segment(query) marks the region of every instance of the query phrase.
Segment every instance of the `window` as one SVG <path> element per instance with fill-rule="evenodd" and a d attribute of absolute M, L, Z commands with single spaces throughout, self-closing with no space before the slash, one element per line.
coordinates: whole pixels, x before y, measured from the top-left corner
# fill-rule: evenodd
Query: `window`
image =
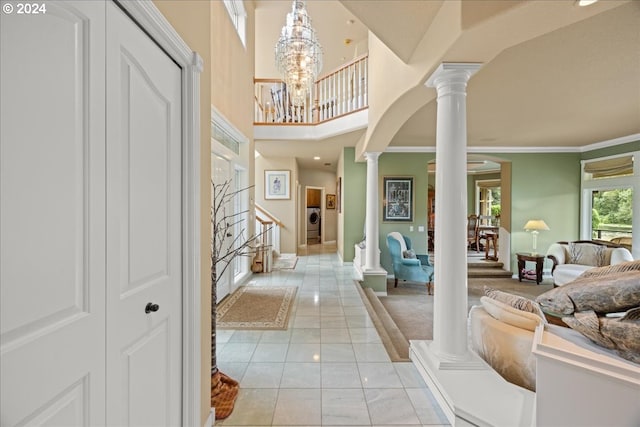
<path fill-rule="evenodd" d="M 501 180 L 478 180 L 476 183 L 476 198 L 477 214 L 481 219 L 481 225 L 498 225 L 501 211 Z"/>
<path fill-rule="evenodd" d="M 224 3 L 233 24 L 244 47 L 246 48 L 246 25 L 247 15 L 246 11 L 244 7 L 243 0 L 224 0 Z"/>
<path fill-rule="evenodd" d="M 640 221 L 634 219 L 634 212 L 640 212 L 640 165 L 635 161 L 640 152 L 582 161 L 582 191 L 581 214 L 581 238 L 603 240 L 620 244 L 632 250 L 634 239 L 637 247 L 638 236 L 640 232 Z M 638 248 L 633 257 L 637 257 Z"/>

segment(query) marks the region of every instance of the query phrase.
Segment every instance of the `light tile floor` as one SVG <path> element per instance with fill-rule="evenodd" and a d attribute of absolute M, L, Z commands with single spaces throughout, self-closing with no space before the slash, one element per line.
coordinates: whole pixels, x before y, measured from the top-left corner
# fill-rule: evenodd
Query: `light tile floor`
<path fill-rule="evenodd" d="M 300 256 L 295 269 L 254 275 L 248 285 L 267 286 L 298 286 L 297 294 L 287 331 L 250 331 L 218 330 L 217 353 L 219 370 L 240 382 L 240 392 L 233 412 L 227 419 L 216 421 L 216 425 L 229 426 L 435 426 L 449 425 L 442 411 L 412 363 L 392 363 L 356 289 L 352 265 L 341 265 L 334 247 L 308 246 L 307 254 Z"/>

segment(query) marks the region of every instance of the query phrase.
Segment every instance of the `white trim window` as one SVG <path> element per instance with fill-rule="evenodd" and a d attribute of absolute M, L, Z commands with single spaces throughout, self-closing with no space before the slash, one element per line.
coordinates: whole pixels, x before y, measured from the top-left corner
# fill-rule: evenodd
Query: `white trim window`
<path fill-rule="evenodd" d="M 581 239 L 597 239 L 611 241 L 631 246 L 634 259 L 640 259 L 640 202 L 640 152 L 632 152 L 619 155 L 586 160 L 582 160 L 581 189 Z M 599 217 L 604 213 L 598 211 L 598 205 L 606 206 L 612 204 L 621 204 L 620 209 L 630 213 L 631 220 L 615 220 L 616 225 L 611 225 L 611 209 L 606 209 L 605 219 Z M 618 227 L 620 223 L 630 222 L 625 229 Z"/>
<path fill-rule="evenodd" d="M 246 49 L 246 27 L 247 15 L 246 10 L 244 6 L 243 0 L 224 0 L 224 3 L 231 20 L 245 49 Z"/>

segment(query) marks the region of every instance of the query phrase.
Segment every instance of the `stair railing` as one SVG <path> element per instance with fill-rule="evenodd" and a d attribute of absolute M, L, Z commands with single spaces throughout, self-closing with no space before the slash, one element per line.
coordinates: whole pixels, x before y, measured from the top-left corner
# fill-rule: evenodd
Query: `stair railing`
<path fill-rule="evenodd" d="M 259 244 L 265 246 L 270 246 L 271 248 L 270 254 L 272 257 L 274 253 L 277 257 L 280 253 L 280 239 L 281 229 L 285 228 L 283 223 L 272 214 L 258 204 L 255 204 L 256 222 L 256 233 L 262 236 Z"/>
<path fill-rule="evenodd" d="M 254 79 L 254 124 L 258 125 L 314 125 L 368 108 L 368 54 L 364 54 L 347 63 L 317 80 L 313 89 L 302 106 L 294 106 L 291 100 L 285 84 L 281 80 L 273 79 Z"/>

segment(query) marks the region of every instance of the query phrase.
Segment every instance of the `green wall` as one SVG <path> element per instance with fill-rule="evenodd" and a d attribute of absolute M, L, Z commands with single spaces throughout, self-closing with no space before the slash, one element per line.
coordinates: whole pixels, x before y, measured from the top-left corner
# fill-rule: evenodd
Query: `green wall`
<path fill-rule="evenodd" d="M 576 240 L 579 236 L 580 163 L 580 153 L 546 153 L 542 154 L 525 153 L 521 154 L 502 154 L 498 156 L 511 161 L 512 166 L 511 223 L 511 268 L 513 272 L 517 267 L 515 252 L 530 252 L 532 248 L 532 235 L 522 228 L 529 219 L 543 219 L 549 227 L 549 231 L 540 232 L 537 243 L 537 252 L 544 253 L 552 243 L 561 240 Z"/>
<path fill-rule="evenodd" d="M 344 249 L 343 260 L 347 262 L 352 261 L 355 255 L 354 245 L 362 240 L 364 233 L 366 206 L 366 162 L 355 163 L 355 147 L 344 148 L 344 157 L 343 198 L 342 203 L 344 216 L 343 223 Z"/>
<path fill-rule="evenodd" d="M 386 246 L 386 237 L 389 232 L 398 231 L 412 240 L 412 245 L 416 253 L 424 254 L 427 250 L 427 202 L 428 184 L 436 185 L 432 178 L 428 183 L 427 163 L 435 158 L 435 153 L 383 153 L 379 158 L 378 166 L 379 178 L 379 201 L 378 205 L 380 226 L 379 231 L 379 247 L 381 251 L 381 266 L 391 273 L 392 267 L 389 252 Z M 383 178 L 385 177 L 413 177 L 414 197 L 413 222 L 383 222 Z M 424 227 L 424 231 L 418 232 L 418 226 Z M 412 225 L 414 231 L 409 231 Z"/>
<path fill-rule="evenodd" d="M 629 152 L 640 151 L 640 140 L 638 141 L 632 142 L 590 151 L 582 153 L 581 160 L 587 160 L 602 157 L 612 156 Z M 640 161 L 640 159 L 635 159 L 636 161 Z"/>
<path fill-rule="evenodd" d="M 537 245 L 537 251 L 543 254 L 552 243 L 562 240 L 574 240 L 579 238 L 580 198 L 580 160 L 640 150 L 640 141 L 582 153 L 486 153 L 489 158 L 510 161 L 512 166 L 511 221 L 511 270 L 515 271 L 516 261 L 515 252 L 532 250 L 532 236 L 522 228 L 528 219 L 543 219 L 551 229 L 539 233 Z M 386 235 L 392 231 L 398 231 L 410 237 L 417 253 L 426 253 L 426 232 L 418 232 L 418 226 L 427 227 L 426 204 L 428 183 L 435 184 L 427 179 L 427 163 L 435 158 L 435 153 L 383 153 L 379 159 L 379 245 L 381 252 L 381 265 L 388 271 L 392 270 L 388 251 L 386 247 Z M 362 239 L 365 211 L 366 163 L 354 163 L 354 148 L 345 148 L 345 195 L 344 199 L 345 215 L 345 262 L 353 259 L 353 245 Z M 414 176 L 414 221 L 410 223 L 384 222 L 382 212 L 383 176 Z M 469 185 L 473 185 L 474 179 L 470 178 Z M 414 231 L 409 231 L 410 226 L 414 227 Z"/>

